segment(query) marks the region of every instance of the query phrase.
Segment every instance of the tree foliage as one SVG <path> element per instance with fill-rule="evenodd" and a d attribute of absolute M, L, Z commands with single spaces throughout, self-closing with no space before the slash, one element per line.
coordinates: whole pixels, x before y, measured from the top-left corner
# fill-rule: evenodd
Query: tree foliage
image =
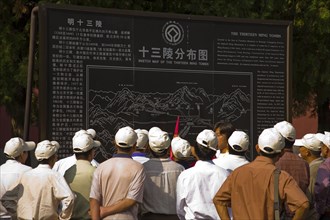
<path fill-rule="evenodd" d="M 32 8 L 42 2 L 50 2 L 60 4 L 68 4 L 121 9 L 176 13 L 198 15 L 208 15 L 224 17 L 281 20 L 288 20 L 293 21 L 293 114 L 297 116 L 305 113 L 310 107 L 316 113 L 325 102 L 329 100 L 330 88 L 330 10 L 330 1 L 326 0 L 242 0 L 238 1 L 224 0 L 110 0 L 51 0 L 47 1 L 29 0 L 0 1 L 0 38 L 1 42 L 0 53 L 0 105 L 5 107 L 13 119 L 14 134 L 18 135 L 22 132 L 24 112 L 28 57 L 30 17 Z M 32 121 L 36 121 L 37 97 L 33 95 L 33 113 Z M 34 85 L 37 86 L 37 68 L 35 74 Z"/>

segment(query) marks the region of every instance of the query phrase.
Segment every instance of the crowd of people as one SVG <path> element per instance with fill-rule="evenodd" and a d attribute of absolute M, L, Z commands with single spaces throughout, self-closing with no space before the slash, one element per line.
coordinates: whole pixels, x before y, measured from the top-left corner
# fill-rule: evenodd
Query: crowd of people
<path fill-rule="evenodd" d="M 25 141 L 18 137 L 11 138 L 4 147 L 4 153 L 8 160 L 0 166 L 1 183 L 0 204 L 0 219 L 10 220 L 17 219 L 64 219 L 163 220 L 204 219 L 208 220 L 219 219 L 317 219 L 321 220 L 330 219 L 330 132 L 307 134 L 300 139 L 296 139 L 296 130 L 288 121 L 280 121 L 271 128 L 264 129 L 259 136 L 255 149 L 259 155 L 251 162 L 246 157 L 248 150 L 252 148 L 249 137 L 246 132 L 235 128 L 230 122 L 217 122 L 213 129 L 203 129 L 196 137 L 195 142 L 191 143 L 178 135 L 171 139 L 168 133 L 159 127 L 134 129 L 128 126 L 120 128 L 115 135 L 116 154 L 100 164 L 94 159 L 95 153 L 101 144 L 96 138 L 96 131 L 92 129 L 77 131 L 72 139 L 73 156 L 57 160 L 57 155 L 60 145 L 57 141 L 43 140 L 37 144 L 31 141 Z M 25 165 L 29 152 L 33 151 L 38 165 L 35 169 Z"/>

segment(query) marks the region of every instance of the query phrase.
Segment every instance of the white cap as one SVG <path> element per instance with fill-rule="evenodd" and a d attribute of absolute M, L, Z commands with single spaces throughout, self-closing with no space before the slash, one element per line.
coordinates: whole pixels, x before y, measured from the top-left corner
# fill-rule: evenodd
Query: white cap
<path fill-rule="evenodd" d="M 322 143 L 316 136 L 315 134 L 310 133 L 305 135 L 304 135 L 302 139 L 302 143 L 304 147 L 310 150 L 317 151 L 321 151 Z"/>
<path fill-rule="evenodd" d="M 188 141 L 177 136 L 178 137 L 174 137 L 171 142 L 172 152 L 176 158 L 180 159 L 181 158 L 185 158 L 190 156 L 191 154 L 191 147 L 189 142 Z"/>
<path fill-rule="evenodd" d="M 245 132 L 241 131 L 234 131 L 231 135 L 228 140 L 229 146 L 234 150 L 238 152 L 243 152 L 247 150 L 248 150 L 249 144 L 249 137 Z M 235 147 L 235 146 L 239 146 L 240 147 Z"/>
<path fill-rule="evenodd" d="M 136 133 L 131 127 L 127 126 L 126 127 L 120 128 L 116 134 L 115 137 L 115 141 L 118 146 L 124 148 L 128 148 L 132 147 L 136 144 L 138 137 Z"/>
<path fill-rule="evenodd" d="M 169 148 L 171 141 L 167 132 L 163 131 L 159 129 L 160 130 L 156 129 L 152 130 L 149 130 L 149 146 L 152 151 L 158 153 L 162 152 L 167 149 Z"/>
<path fill-rule="evenodd" d="M 30 151 L 34 149 L 36 145 L 35 142 L 31 141 L 25 141 L 22 139 L 18 137 L 14 137 L 7 141 L 5 145 L 4 152 L 5 153 L 7 157 L 14 159 L 19 156 L 22 152 L 26 151 Z"/>
<path fill-rule="evenodd" d="M 53 141 L 45 140 L 41 142 L 37 145 L 35 152 L 36 159 L 39 161 L 50 158 L 52 156 L 57 152 L 60 146 L 58 142 L 57 141 Z"/>
<path fill-rule="evenodd" d="M 280 153 L 283 148 L 284 148 L 285 144 L 285 142 L 283 136 L 274 128 L 268 128 L 263 130 L 258 139 L 258 145 L 260 150 L 267 154 L 271 154 Z"/>
<path fill-rule="evenodd" d="M 73 152 L 75 153 L 79 153 L 86 152 L 90 150 L 95 147 L 99 147 L 101 144 L 99 141 L 93 140 L 92 136 L 87 134 L 82 133 L 74 136 L 72 144 L 73 148 Z"/>
<path fill-rule="evenodd" d="M 321 133 L 317 133 L 316 132 L 315 137 L 323 143 L 325 142 L 325 134 Z"/>
<path fill-rule="evenodd" d="M 154 133 L 155 131 L 156 133 L 162 131 L 159 127 L 153 127 L 149 129 L 148 135 L 150 135 Z"/>
<path fill-rule="evenodd" d="M 298 147 L 303 146 L 302 139 L 296 139 L 294 143 L 294 146 L 300 146 Z"/>
<path fill-rule="evenodd" d="M 144 129 L 136 129 L 135 132 L 136 132 L 138 137 L 137 142 L 136 148 L 139 149 L 145 149 L 146 147 L 146 145 L 148 141 L 148 131 Z"/>
<path fill-rule="evenodd" d="M 204 129 L 203 131 L 199 133 L 196 139 L 197 143 L 203 146 L 212 150 L 216 151 L 217 149 L 218 142 L 217 137 L 214 131 L 208 129 Z"/>
<path fill-rule="evenodd" d="M 282 121 L 275 124 L 274 128 L 286 139 L 292 142 L 295 141 L 296 137 L 296 130 L 291 123 L 290 123 L 286 121 Z"/>
<path fill-rule="evenodd" d="M 324 142 L 323 142 L 330 150 L 330 132 L 325 131 L 324 134 L 325 132 Z"/>
<path fill-rule="evenodd" d="M 81 135 L 82 134 L 86 134 L 90 135 L 93 139 L 96 137 L 96 131 L 93 129 L 82 130 L 84 129 L 77 131 L 74 136 L 74 137 L 77 136 Z"/>

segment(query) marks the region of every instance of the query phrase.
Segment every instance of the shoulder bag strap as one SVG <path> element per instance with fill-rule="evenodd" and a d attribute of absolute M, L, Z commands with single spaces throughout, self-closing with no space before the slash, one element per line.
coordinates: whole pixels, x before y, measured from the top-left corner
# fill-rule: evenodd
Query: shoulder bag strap
<path fill-rule="evenodd" d="M 280 170 L 276 168 L 274 171 L 274 208 L 275 220 L 280 220 L 280 215 L 279 206 L 280 208 L 279 201 L 279 178 Z"/>

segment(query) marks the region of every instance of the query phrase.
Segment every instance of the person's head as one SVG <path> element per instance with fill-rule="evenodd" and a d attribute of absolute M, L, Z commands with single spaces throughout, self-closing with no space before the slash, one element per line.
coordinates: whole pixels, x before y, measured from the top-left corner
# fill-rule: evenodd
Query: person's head
<path fill-rule="evenodd" d="M 149 134 L 147 130 L 143 129 L 136 129 L 135 132 L 136 132 L 138 137 L 136 146 L 136 150 L 142 152 L 144 152 L 146 149 L 148 145 L 148 134 Z"/>
<path fill-rule="evenodd" d="M 286 121 L 281 121 L 274 125 L 274 128 L 284 137 L 285 141 L 285 148 L 290 148 L 290 150 L 293 146 L 296 138 L 296 130 L 291 123 L 290 123 Z"/>
<path fill-rule="evenodd" d="M 200 132 L 196 138 L 196 145 L 192 147 L 192 153 L 196 158 L 197 160 L 201 160 L 205 161 L 212 160 L 216 153 L 217 148 L 218 144 L 218 140 L 215 132 L 211 130 L 207 129 L 205 129 L 201 132 Z"/>
<path fill-rule="evenodd" d="M 249 147 L 249 137 L 245 132 L 241 131 L 234 131 L 228 140 L 229 148 L 229 153 L 235 155 L 239 155 L 244 156 Z"/>
<path fill-rule="evenodd" d="M 218 144 L 217 149 L 221 151 L 223 153 L 228 151 L 228 140 L 231 135 L 235 130 L 234 126 L 229 122 L 217 122 L 215 125 L 213 130 L 216 134 L 218 140 Z"/>
<path fill-rule="evenodd" d="M 131 127 L 127 126 L 125 127 L 123 127 L 118 130 L 115 136 L 115 143 L 119 154 L 120 153 L 132 154 L 135 150 L 136 145 L 138 137 L 136 133 Z"/>
<path fill-rule="evenodd" d="M 45 140 L 40 142 L 39 142 L 36 148 L 35 152 L 35 156 L 39 164 L 47 164 L 52 168 L 57 160 L 57 154 L 58 150 L 60 147 L 59 143 L 57 141 L 53 141 Z"/>
<path fill-rule="evenodd" d="M 258 144 L 256 145 L 256 149 L 258 153 L 262 156 L 274 159 L 276 160 L 281 156 L 285 143 L 283 136 L 274 128 L 268 128 L 263 130 L 258 139 Z"/>
<path fill-rule="evenodd" d="M 22 139 L 18 137 L 13 137 L 15 138 L 12 138 L 6 142 L 4 150 L 4 153 L 8 159 L 16 160 L 23 164 L 25 163 L 28 156 L 28 151 L 30 151 L 34 149 L 36 145 L 35 142 L 31 141 L 25 141 Z"/>
<path fill-rule="evenodd" d="M 321 148 L 321 155 L 323 158 L 327 158 L 330 157 L 330 132 L 324 132 L 324 134 L 321 133 L 317 133 L 316 136 L 323 144 Z"/>
<path fill-rule="evenodd" d="M 181 138 L 182 137 L 177 136 L 172 139 L 171 144 L 172 152 L 175 158 L 179 160 L 184 160 L 190 157 L 191 157 L 191 147 L 190 143 L 186 140 Z"/>
<path fill-rule="evenodd" d="M 167 132 L 161 130 L 161 129 L 154 127 L 154 129 L 150 129 L 149 132 L 149 146 L 151 154 L 155 157 L 158 158 L 168 157 L 169 149 L 171 142 L 171 140 Z"/>
<path fill-rule="evenodd" d="M 300 146 L 299 150 L 301 157 L 309 163 L 315 159 L 320 157 L 321 155 L 321 150 L 323 143 L 319 140 L 315 134 L 310 133 L 305 135 L 304 135 L 302 139 L 301 140 L 301 145 L 303 146 Z"/>
<path fill-rule="evenodd" d="M 77 159 L 81 159 L 90 161 L 94 158 L 95 154 L 95 148 L 100 146 L 102 144 L 98 141 L 92 139 L 94 138 L 90 134 L 86 132 L 87 133 L 80 132 L 82 133 L 76 134 L 73 138 L 72 142 L 73 152 L 74 152 Z"/>

